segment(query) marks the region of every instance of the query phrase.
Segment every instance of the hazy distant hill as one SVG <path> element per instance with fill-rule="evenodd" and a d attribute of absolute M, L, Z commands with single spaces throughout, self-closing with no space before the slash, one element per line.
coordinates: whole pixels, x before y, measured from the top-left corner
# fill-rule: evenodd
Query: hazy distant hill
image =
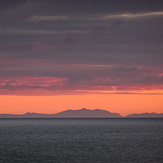
<path fill-rule="evenodd" d="M 20 115 L 10 114 L 2 114 L 1 113 L 0 118 L 121 118 L 122 116 L 120 114 L 116 113 L 112 113 L 108 111 L 104 110 L 96 109 L 95 110 L 91 110 L 83 108 L 84 109 L 76 110 L 68 110 L 54 114 L 45 114 L 31 113 L 29 112 L 25 114 Z"/>
<path fill-rule="evenodd" d="M 50 115 L 46 114 L 33 113 L 28 112 L 24 114 L 0 114 L 0 118 L 49 118 L 53 115 L 48 114 Z"/>
<path fill-rule="evenodd" d="M 120 114 L 116 113 L 112 113 L 108 111 L 99 109 L 91 110 L 83 108 L 84 109 L 78 110 L 68 110 L 55 114 L 56 117 L 59 117 L 63 118 L 61 117 L 72 118 L 118 118 L 122 117 Z"/>
<path fill-rule="evenodd" d="M 128 118 L 163 118 L 163 113 L 157 114 L 159 113 L 142 113 L 138 114 L 135 113 L 131 114 L 130 114 L 125 117 Z"/>
<path fill-rule="evenodd" d="M 84 109 L 76 110 L 68 110 L 64 111 L 54 114 L 48 114 L 32 113 L 28 112 L 24 114 L 19 115 L 17 114 L 0 114 L 0 118 L 163 118 L 163 113 L 157 114 L 159 113 L 147 113 L 135 114 L 137 113 L 126 115 L 128 116 L 122 117 L 120 114 L 116 113 L 112 113 L 108 111 L 99 109 L 92 110 L 83 108 Z"/>

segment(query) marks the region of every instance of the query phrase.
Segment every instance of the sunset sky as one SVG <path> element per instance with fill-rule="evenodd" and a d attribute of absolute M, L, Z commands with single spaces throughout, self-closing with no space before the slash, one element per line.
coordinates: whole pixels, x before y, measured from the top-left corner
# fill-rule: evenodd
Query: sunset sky
<path fill-rule="evenodd" d="M 154 112 L 163 113 L 163 0 L 0 0 L 0 113 L 7 113 L 20 114 L 28 112 L 47 113 L 54 113 L 69 109 L 80 109 L 84 107 L 90 109 L 104 109 L 113 112 L 117 112 L 122 115 L 126 115 L 131 113 Z"/>

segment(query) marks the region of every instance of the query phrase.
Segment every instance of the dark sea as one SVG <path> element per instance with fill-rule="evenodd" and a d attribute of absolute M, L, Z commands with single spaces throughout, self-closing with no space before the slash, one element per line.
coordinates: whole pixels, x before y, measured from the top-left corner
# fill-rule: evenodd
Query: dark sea
<path fill-rule="evenodd" d="M 0 163 L 163 163 L 163 119 L 0 119 Z"/>

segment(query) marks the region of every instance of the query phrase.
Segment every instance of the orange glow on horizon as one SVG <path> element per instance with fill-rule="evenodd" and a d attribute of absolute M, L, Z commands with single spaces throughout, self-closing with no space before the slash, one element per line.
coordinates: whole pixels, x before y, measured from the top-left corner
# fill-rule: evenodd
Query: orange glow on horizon
<path fill-rule="evenodd" d="M 69 109 L 73 109 L 74 110 L 83 108 L 94 109 L 102 109 L 107 110 L 111 112 L 115 112 L 119 113 L 124 116 L 128 114 L 134 113 L 153 112 L 159 113 L 163 112 L 163 95 L 149 95 L 129 94 L 92 94 L 88 95 L 70 95 L 48 96 L 26 96 L 4 95 L 0 95 L 0 114 L 4 113 L 11 114 L 23 114 L 27 112 L 31 112 L 42 113 L 51 114 L 55 113 Z"/>

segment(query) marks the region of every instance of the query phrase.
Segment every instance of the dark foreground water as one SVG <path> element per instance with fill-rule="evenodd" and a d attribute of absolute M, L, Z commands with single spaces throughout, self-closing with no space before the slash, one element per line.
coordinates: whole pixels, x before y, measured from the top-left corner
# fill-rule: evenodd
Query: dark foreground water
<path fill-rule="evenodd" d="M 0 163 L 22 163 L 26 162 L 31 163 L 97 163 L 159 163 L 163 163 L 163 119 L 0 119 Z"/>

